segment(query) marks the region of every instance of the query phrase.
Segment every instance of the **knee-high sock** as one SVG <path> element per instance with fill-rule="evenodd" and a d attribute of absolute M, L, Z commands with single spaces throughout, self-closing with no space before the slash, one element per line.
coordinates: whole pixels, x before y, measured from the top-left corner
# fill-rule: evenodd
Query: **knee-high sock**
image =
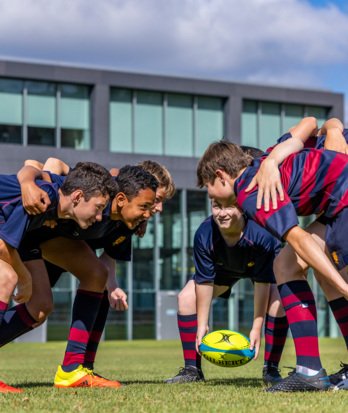
<path fill-rule="evenodd" d="M 19 304 L 13 307 L 12 307 L 5 312 L 2 322 L 0 332 L 0 347 L 3 346 L 24 334 L 33 329 L 33 325 L 37 322 L 30 314 L 27 309 L 25 304 Z"/>
<path fill-rule="evenodd" d="M 90 337 L 87 346 L 85 358 L 83 365 L 93 370 L 94 368 L 94 363 L 98 346 L 100 342 L 102 335 L 106 322 L 110 306 L 108 296 L 108 292 L 104 291 L 103 297 Z"/>
<path fill-rule="evenodd" d="M 1 325 L 4 315 L 8 307 L 8 303 L 6 303 L 0 300 L 0 325 Z"/>
<path fill-rule="evenodd" d="M 347 349 L 348 347 L 348 302 L 345 298 L 341 297 L 341 298 L 336 299 L 329 302 L 330 307 L 336 320 L 338 324 L 345 341 Z"/>
<path fill-rule="evenodd" d="M 76 294 L 73 307 L 72 320 L 65 355 L 62 366 L 63 370 L 67 371 L 71 371 L 75 369 L 84 362 L 87 345 L 100 305 L 103 295 L 102 293 L 92 292 L 79 289 Z"/>
<path fill-rule="evenodd" d="M 179 331 L 182 344 L 185 366 L 194 366 L 201 369 L 201 356 L 197 353 L 195 349 L 197 329 L 197 314 L 189 315 L 183 315 L 177 314 L 178 325 Z"/>
<path fill-rule="evenodd" d="M 265 346 L 264 363 L 265 365 L 270 364 L 278 366 L 283 350 L 285 343 L 289 327 L 288 322 L 286 316 L 280 317 L 273 317 L 266 313 L 265 332 Z"/>
<path fill-rule="evenodd" d="M 297 366 L 301 366 L 312 370 L 319 371 L 322 367 L 319 354 L 318 336 L 317 329 L 317 317 L 314 297 L 307 281 L 293 281 L 278 286 L 279 291 L 292 335 L 294 341 L 297 360 Z"/>

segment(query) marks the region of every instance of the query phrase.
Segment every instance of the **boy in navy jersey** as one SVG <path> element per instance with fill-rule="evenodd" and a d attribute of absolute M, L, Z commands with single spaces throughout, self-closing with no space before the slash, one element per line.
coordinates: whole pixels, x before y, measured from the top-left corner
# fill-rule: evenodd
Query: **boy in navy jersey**
<path fill-rule="evenodd" d="M 281 188 L 278 166 L 284 159 L 278 155 L 281 153 L 280 147 L 285 144 L 295 152 L 300 149 L 294 140 L 291 133 L 287 133 L 278 139 L 279 145 L 272 150 L 269 157 L 262 163 L 261 167 L 253 180 L 253 184 L 249 186 L 248 190 L 251 190 L 255 183 L 259 185 L 259 191 L 269 194 L 278 192 L 276 188 Z M 332 118 L 325 122 L 321 129 L 318 136 L 307 140 L 302 138 L 305 147 L 314 147 L 321 149 L 333 150 L 343 153 L 347 153 L 348 131 L 339 119 Z M 317 273 L 314 273 L 328 301 L 330 307 L 344 338 L 347 349 L 348 347 L 348 328 L 347 324 L 348 316 L 348 304 L 346 299 Z M 286 279 L 296 281 L 305 279 L 308 266 L 301 258 L 297 256 L 291 246 L 287 245 L 282 251 L 280 256 L 276 260 L 276 271 L 286 273 Z M 321 246 L 324 252 L 326 248 L 325 239 L 325 229 L 326 219 L 319 217 L 316 221 L 312 223 L 306 228 Z M 334 385 L 336 389 L 348 389 L 348 364 L 341 363 L 341 369 L 336 373 L 329 376 L 330 382 Z M 348 277 L 346 269 L 342 269 L 340 272 L 343 278 L 347 281 Z M 277 208 L 277 198 L 272 199 L 273 208 Z M 282 199 L 284 194 L 280 191 L 278 196 Z M 266 210 L 266 201 L 263 206 Z M 275 163 L 270 158 L 277 161 Z"/>
<path fill-rule="evenodd" d="M 29 300 L 32 292 L 32 285 L 30 272 L 26 268 L 19 257 L 17 250 L 25 233 L 33 230 L 42 226 L 46 220 L 62 218 L 75 220 L 83 228 L 87 228 L 95 222 L 102 220 L 102 212 L 111 196 L 116 192 L 116 186 L 107 170 L 99 165 L 91 163 L 79 163 L 62 185 L 39 181 L 38 184 L 50 200 L 50 206 L 46 211 L 35 217 L 30 217 L 23 208 L 19 183 L 15 176 L 0 176 L 0 194 L 1 192 L 0 207 L 0 280 L 1 285 L 0 304 L 0 325 L 3 318 L 13 291 L 17 284 L 17 293 L 15 298 L 18 302 L 23 303 Z M 1 382 L 0 392 L 17 392 L 19 391 Z"/>
<path fill-rule="evenodd" d="M 172 179 L 166 168 L 152 161 L 146 161 L 140 166 L 121 168 L 117 181 L 121 192 L 128 197 L 129 203 L 120 209 L 120 204 L 116 209 L 117 200 L 114 200 L 110 211 L 104 213 L 112 218 L 102 231 L 97 228 L 81 231 L 66 224 L 60 225 L 53 230 L 46 230 L 49 234 L 41 234 L 36 237 L 43 242 L 43 250 L 55 263 L 57 251 L 61 254 L 67 247 L 73 251 L 68 257 L 69 270 L 80 279 L 80 289 L 82 283 L 89 282 L 95 272 L 99 276 L 103 266 L 107 268 L 108 274 L 107 291 L 104 291 L 102 299 L 88 342 L 80 346 L 78 353 L 69 351 L 74 350 L 72 344 L 68 345 L 62 368 L 59 368 L 55 380 L 55 385 L 59 387 L 78 387 L 82 383 L 88 382 L 88 387 L 120 387 L 119 382 L 107 380 L 93 373 L 94 361 L 97 349 L 107 317 L 109 305 L 118 310 L 124 310 L 128 308 L 126 294 L 117 285 L 115 278 L 115 259 L 127 261 L 131 260 L 131 237 L 140 218 L 145 219 L 154 213 L 162 211 L 164 200 L 173 196 L 175 189 Z M 36 295 L 22 312 L 35 314 L 36 320 L 41 313 L 40 323 L 44 321 L 52 307 L 52 298 L 50 293 L 41 293 Z M 0 332 L 0 343 L 3 345 L 12 340 L 15 335 L 22 334 L 35 326 L 32 321 L 26 325 L 18 320 L 18 313 L 15 317 L 11 317 L 6 329 Z M 156 177 L 160 184 L 156 191 L 155 202 L 151 204 L 146 213 L 138 211 L 144 201 L 140 188 L 152 185 L 155 180 L 152 175 Z M 33 244 L 32 239 L 28 239 L 22 249 L 27 266 L 37 262 L 41 256 L 36 256 L 37 247 Z M 57 281 L 64 270 L 46 261 L 51 287 Z M 42 194 L 33 195 L 34 189 L 31 198 L 31 210 L 35 212 L 33 208 L 41 209 Z M 85 239 L 89 246 L 88 251 L 75 247 L 81 239 Z M 93 257 L 92 250 L 103 248 L 104 252 L 100 258 Z M 54 236 L 67 237 L 76 240 L 71 242 L 66 238 L 55 239 L 45 242 Z M 71 267 L 71 262 L 78 262 L 81 255 L 81 260 L 75 269 Z M 60 371 L 69 367 L 74 369 L 70 372 Z M 50 158 L 50 165 L 58 172 L 55 165 Z M 42 290 L 42 278 L 39 284 Z M 84 284 L 84 289 L 88 288 L 88 284 Z M 116 217 L 116 210 L 120 211 Z"/>
<path fill-rule="evenodd" d="M 218 142 L 209 146 L 199 163 L 197 173 L 199 186 L 206 186 L 210 197 L 225 205 L 237 204 L 249 218 L 254 220 L 280 239 L 286 240 L 306 263 L 313 268 L 345 298 L 348 297 L 347 284 L 311 235 L 299 227 L 297 215 L 308 215 L 321 213 L 330 222 L 327 228 L 326 243 L 330 251 L 336 258 L 338 269 L 344 268 L 348 259 L 348 249 L 347 242 L 344 238 L 348 201 L 348 170 L 345 156 L 331 151 L 305 150 L 295 155 L 290 155 L 280 166 L 281 181 L 285 191 L 284 200 L 279 202 L 279 209 L 266 212 L 257 208 L 257 191 L 245 192 L 262 162 L 262 158 L 252 163 L 243 153 L 238 146 L 227 142 Z M 298 391 L 327 390 L 330 386 L 326 372 L 322 367 L 319 355 L 314 297 L 306 281 L 289 282 L 281 273 L 275 273 L 280 293 L 294 339 L 297 358 L 296 373 L 271 388 L 270 391 Z M 203 308 L 203 319 L 202 326 L 198 326 L 197 338 L 199 343 L 205 331 L 205 308 Z"/>
<path fill-rule="evenodd" d="M 257 359 L 260 344 L 261 330 L 267 309 L 265 332 L 266 345 L 263 378 L 265 384 L 274 384 L 281 379 L 278 366 L 288 330 L 285 314 L 280 303 L 280 298 L 276 288 L 272 267 L 274 258 L 280 249 L 280 242 L 253 221 L 247 220 L 237 208 L 233 207 L 223 208 L 213 199 L 212 204 L 212 215 L 202 223 L 196 232 L 194 242 L 194 251 L 195 273 L 193 277 L 179 294 L 178 325 L 182 343 L 185 366 L 175 377 L 168 379 L 165 383 L 184 383 L 205 380 L 201 368 L 201 356 L 195 349 L 197 326 L 196 289 L 202 288 L 209 291 L 209 301 L 218 296 L 228 298 L 232 288 L 241 278 L 248 278 L 255 283 L 254 304 L 254 321 L 250 334 L 251 348 L 255 348 Z"/>

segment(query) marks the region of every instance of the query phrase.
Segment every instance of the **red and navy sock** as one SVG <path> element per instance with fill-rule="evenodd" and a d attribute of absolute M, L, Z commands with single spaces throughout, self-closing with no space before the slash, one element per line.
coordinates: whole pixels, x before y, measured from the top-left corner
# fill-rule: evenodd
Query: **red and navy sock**
<path fill-rule="evenodd" d="M 341 297 L 340 298 L 333 300 L 329 302 L 329 305 L 336 320 L 338 324 L 345 341 L 347 349 L 348 347 L 348 302 L 345 298 Z"/>
<path fill-rule="evenodd" d="M 307 281 L 302 281 L 298 280 L 289 282 L 278 286 L 279 291 L 292 335 L 294 341 L 297 360 L 297 365 L 311 370 L 318 371 L 322 368 L 319 353 L 317 326 L 317 316 L 315 302 L 313 294 Z"/>
<path fill-rule="evenodd" d="M 8 303 L 6 303 L 0 300 L 0 326 L 2 323 L 2 321 L 6 311 L 8 307 Z"/>
<path fill-rule="evenodd" d="M 273 317 L 266 313 L 265 330 L 265 345 L 264 364 L 269 365 L 278 366 L 284 347 L 289 327 L 288 322 L 286 316 L 280 317 Z"/>
<path fill-rule="evenodd" d="M 0 347 L 3 346 L 24 334 L 33 329 L 33 325 L 37 322 L 29 313 L 25 304 L 19 304 L 7 310 L 4 314 L 0 330 Z"/>
<path fill-rule="evenodd" d="M 72 316 L 72 320 L 65 355 L 62 365 L 63 370 L 67 372 L 73 371 L 81 364 L 83 364 L 85 357 L 87 345 L 100 305 L 103 295 L 102 293 L 92 292 L 79 289 L 76 294 L 73 307 Z"/>
<path fill-rule="evenodd" d="M 190 366 L 194 366 L 200 369 L 201 367 L 201 357 L 196 351 L 195 346 L 196 342 L 197 326 L 197 314 L 187 315 L 183 315 L 177 314 L 178 325 L 179 331 L 182 344 L 185 367 Z"/>
<path fill-rule="evenodd" d="M 104 291 L 102 300 L 91 334 L 87 346 L 85 358 L 83 365 L 88 368 L 94 370 L 94 363 L 98 346 L 100 342 L 106 322 L 110 306 L 108 296 L 108 292 Z"/>

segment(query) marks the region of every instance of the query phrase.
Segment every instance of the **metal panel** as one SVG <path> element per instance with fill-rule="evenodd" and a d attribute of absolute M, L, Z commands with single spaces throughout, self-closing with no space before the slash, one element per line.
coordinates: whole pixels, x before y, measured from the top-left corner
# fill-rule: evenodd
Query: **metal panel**
<path fill-rule="evenodd" d="M 179 339 L 179 334 L 177 324 L 177 299 L 178 291 L 162 291 L 157 291 L 156 298 L 156 310 L 157 314 L 156 337 L 157 340 L 170 339 Z"/>

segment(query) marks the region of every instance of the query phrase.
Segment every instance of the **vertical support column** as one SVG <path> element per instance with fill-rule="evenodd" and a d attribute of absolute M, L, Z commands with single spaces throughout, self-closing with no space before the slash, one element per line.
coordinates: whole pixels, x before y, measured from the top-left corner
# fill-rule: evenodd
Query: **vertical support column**
<path fill-rule="evenodd" d="M 61 105 L 61 92 L 59 84 L 57 87 L 56 96 L 56 127 L 55 131 L 56 139 L 56 146 L 57 148 L 61 148 L 61 113 L 60 109 Z"/>
<path fill-rule="evenodd" d="M 243 104 L 241 96 L 230 95 L 226 101 L 224 107 L 224 138 L 237 144 L 241 144 L 241 126 L 242 102 Z"/>
<path fill-rule="evenodd" d="M 161 276 L 160 267 L 160 257 L 159 234 L 159 228 L 160 218 L 159 214 L 155 214 L 153 218 L 154 220 L 154 246 L 153 255 L 154 275 L 154 279 L 155 301 L 156 305 L 155 312 L 156 310 L 155 317 L 155 327 L 156 325 L 155 334 L 156 340 L 161 339 L 160 334 L 160 308 L 161 310 L 160 301 L 160 280 Z"/>
<path fill-rule="evenodd" d="M 187 246 L 188 242 L 187 237 L 188 237 L 187 222 L 188 222 L 187 215 L 187 189 L 182 189 L 180 196 L 180 207 L 182 226 L 182 232 L 181 255 L 181 288 L 186 284 L 187 276 Z"/>
<path fill-rule="evenodd" d="M 128 298 L 128 302 L 127 321 L 127 340 L 132 340 L 133 338 L 133 284 L 133 260 L 129 261 L 131 262 L 127 262 L 127 280 Z"/>
<path fill-rule="evenodd" d="M 228 301 L 228 329 L 238 331 L 239 329 L 239 283 L 238 283 L 234 286 L 233 287 L 231 296 Z"/>
<path fill-rule="evenodd" d="M 110 95 L 109 85 L 96 83 L 92 90 L 91 97 L 91 108 L 90 112 L 91 116 L 90 122 L 91 128 L 91 149 L 94 149 L 98 151 L 109 151 L 110 119 L 109 113 L 110 113 L 109 107 Z"/>
<path fill-rule="evenodd" d="M 27 127 L 28 119 L 27 99 L 28 91 L 26 85 L 23 90 L 23 95 L 22 112 L 23 116 L 22 123 L 23 145 L 24 146 L 28 146 L 28 125 Z"/>

